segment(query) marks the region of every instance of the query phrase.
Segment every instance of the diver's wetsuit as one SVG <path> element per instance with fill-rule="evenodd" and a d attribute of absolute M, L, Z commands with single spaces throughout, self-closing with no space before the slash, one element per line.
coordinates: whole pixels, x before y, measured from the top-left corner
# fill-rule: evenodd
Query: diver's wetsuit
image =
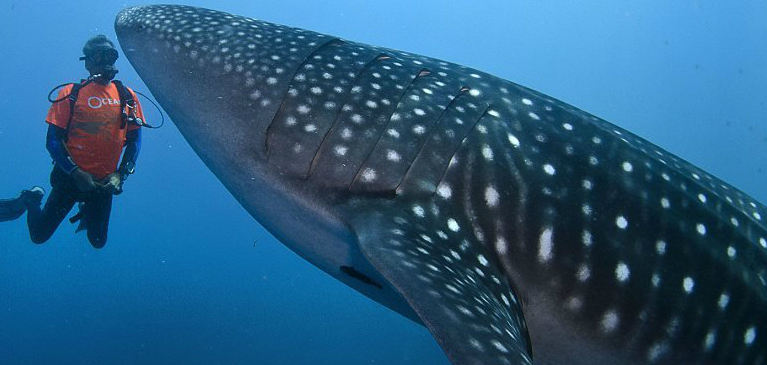
<path fill-rule="evenodd" d="M 72 177 L 57 166 L 54 166 L 50 179 L 52 190 L 43 208 L 36 206 L 28 207 L 27 219 L 31 241 L 35 243 L 43 243 L 49 239 L 77 201 L 83 201 L 82 211 L 86 226 L 88 238 L 93 247 L 100 248 L 106 243 L 108 226 L 112 203 L 112 194 L 101 190 L 96 190 L 89 193 L 83 193 L 79 191 Z"/>
<path fill-rule="evenodd" d="M 80 191 L 72 174 L 78 168 L 90 173 L 94 179 L 106 179 L 112 172 L 120 171 L 123 179 L 128 175 L 123 173 L 128 165 L 134 166 L 140 150 L 141 140 L 141 130 L 138 126 L 122 124 L 121 110 L 116 87 L 91 83 L 81 89 L 74 112 L 70 111 L 68 103 L 58 103 L 53 105 L 46 119 L 49 125 L 46 141 L 46 147 L 55 163 L 50 178 L 52 189 L 44 207 L 40 208 L 39 204 L 29 204 L 27 219 L 31 240 L 38 244 L 47 241 L 53 234 L 76 202 L 82 202 L 81 213 L 81 227 L 86 229 L 88 238 L 93 247 L 100 248 L 106 245 L 108 226 L 112 204 L 112 194 L 104 189 L 98 188 L 88 192 Z M 60 90 L 59 99 L 65 99 L 70 92 L 71 85 Z M 134 94 L 136 115 L 143 119 L 143 113 Z M 122 151 L 122 160 L 118 169 L 117 163 Z M 94 92 L 99 98 L 88 97 Z"/>
<path fill-rule="evenodd" d="M 78 230 L 86 229 L 89 242 L 96 248 L 102 248 L 106 242 L 113 195 L 122 192 L 122 184 L 133 171 L 140 147 L 143 112 L 135 92 L 113 78 L 118 70 L 113 66 L 119 55 L 112 42 L 105 35 L 97 35 L 88 40 L 83 48 L 85 67 L 91 76 L 77 84 L 61 85 L 53 90 L 60 89 L 57 99 L 49 99 L 52 103 L 45 120 L 49 125 L 45 145 L 55 163 L 50 178 L 52 188 L 44 207 L 39 207 L 45 191 L 40 187 L 36 186 L 28 190 L 23 190 L 18 198 L 0 200 L 0 222 L 18 219 L 26 210 L 30 239 L 39 245 L 49 239 L 75 204 L 81 201 L 80 212 L 75 216 L 81 220 Z"/>

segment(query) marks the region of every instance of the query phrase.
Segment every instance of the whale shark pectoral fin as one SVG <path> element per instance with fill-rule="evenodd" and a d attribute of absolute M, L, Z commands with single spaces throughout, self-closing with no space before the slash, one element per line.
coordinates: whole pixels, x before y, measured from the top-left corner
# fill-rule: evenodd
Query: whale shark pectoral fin
<path fill-rule="evenodd" d="M 357 209 L 350 223 L 358 238 L 360 249 L 372 264 L 404 297 L 433 335 L 453 364 L 532 364 L 532 350 L 521 306 L 514 292 L 499 266 L 481 243 L 451 231 L 436 219 L 431 221 L 418 211 L 392 204 L 381 207 Z"/>

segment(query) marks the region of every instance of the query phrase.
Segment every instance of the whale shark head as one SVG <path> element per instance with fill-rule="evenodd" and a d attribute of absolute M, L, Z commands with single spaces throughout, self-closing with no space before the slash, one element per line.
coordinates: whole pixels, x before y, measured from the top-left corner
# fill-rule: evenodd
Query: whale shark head
<path fill-rule="evenodd" d="M 274 146 L 267 151 L 267 131 L 271 128 L 286 96 L 295 92 L 290 86 L 307 57 L 325 44 L 336 42 L 334 37 L 211 10 L 182 6 L 144 6 L 125 9 L 116 17 L 115 28 L 124 53 L 195 151 L 245 208 L 267 229 L 290 248 L 320 268 L 374 299 L 416 321 L 418 317 L 393 288 L 385 286 L 385 280 L 373 269 L 354 244 L 354 235 L 327 203 L 327 198 L 344 193 L 319 191 L 318 186 L 284 173 L 283 166 L 273 161 L 292 160 L 297 146 Z M 306 112 L 303 105 L 291 116 L 285 116 L 289 121 L 315 115 L 318 111 Z"/>
<path fill-rule="evenodd" d="M 254 218 L 283 243 L 316 266 L 370 298 L 428 327 L 453 364 L 763 364 L 767 356 L 767 231 L 765 206 L 724 182 L 634 134 L 553 98 L 482 72 L 444 61 L 215 11 L 185 6 L 149 6 L 126 9 L 117 16 L 115 28 L 125 54 L 200 158 Z"/>

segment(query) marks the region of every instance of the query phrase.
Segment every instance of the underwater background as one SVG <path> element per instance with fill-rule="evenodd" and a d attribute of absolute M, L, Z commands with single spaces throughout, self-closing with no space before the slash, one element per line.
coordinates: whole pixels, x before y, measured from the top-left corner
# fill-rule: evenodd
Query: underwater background
<path fill-rule="evenodd" d="M 66 220 L 48 243 L 38 246 L 31 244 L 24 220 L 0 223 L 0 364 L 449 364 L 427 330 L 364 297 L 307 263 L 274 239 L 245 212 L 195 155 L 171 122 L 159 130 L 146 130 L 136 172 L 125 184 L 125 193 L 115 198 L 107 247 L 97 251 Z M 443 59 L 476 68 L 546 93 L 621 126 L 675 153 L 767 204 L 767 1 L 712 2 L 698 1 L 616 1 L 579 3 L 521 0 L 489 1 L 191 1 L 187 3 Z M 55 1 L 2 1 L 0 14 L 0 198 L 10 197 L 37 183 L 49 190 L 50 157 L 45 149 L 46 94 L 53 86 L 88 76 L 79 57 L 85 40 L 102 32 L 116 42 L 112 25 L 117 11 L 140 2 Z M 148 91 L 124 57 L 118 59 L 119 78 L 138 91 Z M 158 123 L 159 115 L 148 101 L 142 100 L 149 123 Z"/>

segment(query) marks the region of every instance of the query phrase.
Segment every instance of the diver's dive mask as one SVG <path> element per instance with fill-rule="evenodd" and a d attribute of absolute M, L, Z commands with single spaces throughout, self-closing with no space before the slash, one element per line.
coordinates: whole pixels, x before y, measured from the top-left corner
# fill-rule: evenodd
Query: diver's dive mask
<path fill-rule="evenodd" d="M 108 46 L 94 47 L 91 52 L 87 55 L 80 57 L 80 60 L 84 60 L 86 63 L 86 68 L 94 75 L 99 74 L 101 78 L 108 80 L 112 80 L 119 71 L 113 66 L 119 56 L 118 52 L 115 48 Z"/>

